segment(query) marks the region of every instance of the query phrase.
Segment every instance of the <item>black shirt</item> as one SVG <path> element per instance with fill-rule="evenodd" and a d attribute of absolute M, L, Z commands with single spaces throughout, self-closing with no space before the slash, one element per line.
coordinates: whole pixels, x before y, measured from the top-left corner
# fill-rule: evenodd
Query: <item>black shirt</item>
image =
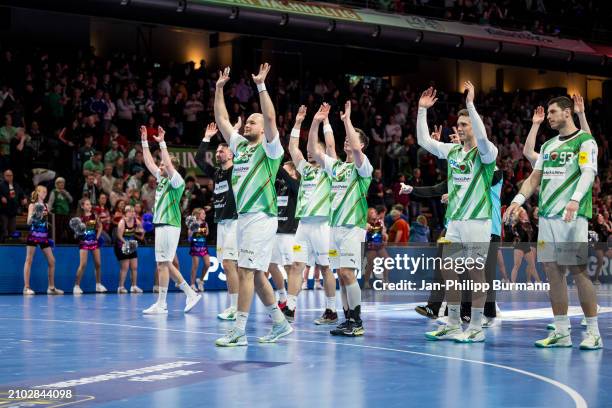
<path fill-rule="evenodd" d="M 281 166 L 278 171 L 275 185 L 277 197 L 278 211 L 278 226 L 277 233 L 292 234 L 296 232 L 298 225 L 298 221 L 295 217 L 296 208 L 300 181 L 291 177 L 283 167 Z"/>
<path fill-rule="evenodd" d="M 231 182 L 233 166 L 225 170 L 219 167 L 215 167 L 205 161 L 205 154 L 210 143 L 202 140 L 195 158 L 196 165 L 201 169 L 205 176 L 213 179 L 215 184 L 213 196 L 214 212 L 214 221 L 217 223 L 223 220 L 232 219 L 237 219 L 238 217 L 234 195 Z"/>

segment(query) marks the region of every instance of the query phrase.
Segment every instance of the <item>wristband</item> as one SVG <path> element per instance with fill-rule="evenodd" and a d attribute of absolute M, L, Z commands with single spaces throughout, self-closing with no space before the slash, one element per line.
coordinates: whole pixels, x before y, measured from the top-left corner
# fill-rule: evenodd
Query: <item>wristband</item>
<path fill-rule="evenodd" d="M 260 83 L 262 84 L 257 84 L 257 88 L 259 93 L 260 93 L 267 90 L 265 84 L 266 83 Z"/>
<path fill-rule="evenodd" d="M 526 197 L 520 193 L 516 195 L 512 201 L 512 203 L 516 203 L 520 205 L 521 206 L 525 203 L 526 199 Z"/>
<path fill-rule="evenodd" d="M 144 140 L 146 141 L 142 141 L 142 147 L 145 148 L 149 148 L 149 146 L 148 141 Z"/>
<path fill-rule="evenodd" d="M 165 141 L 163 141 L 159 143 L 160 150 L 161 149 L 167 149 L 167 146 Z"/>
<path fill-rule="evenodd" d="M 323 133 L 333 133 L 333 129 L 330 124 L 325 124 L 327 125 L 324 125 L 323 129 Z"/>
<path fill-rule="evenodd" d="M 295 129 L 292 129 L 290 136 L 293 138 L 299 138 L 300 136 L 300 130 L 293 128 Z"/>

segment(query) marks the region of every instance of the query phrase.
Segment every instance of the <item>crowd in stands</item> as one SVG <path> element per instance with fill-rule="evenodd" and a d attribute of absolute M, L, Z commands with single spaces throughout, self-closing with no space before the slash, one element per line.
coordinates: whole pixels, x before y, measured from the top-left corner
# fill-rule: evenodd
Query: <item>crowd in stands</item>
<path fill-rule="evenodd" d="M 156 68 L 150 60 L 132 55 L 116 54 L 109 58 L 95 56 L 92 51 L 64 55 L 43 50 L 18 54 L 5 49 L 0 56 L 0 166 L 4 180 L 0 185 L 0 214 L 3 241 L 13 235 L 16 216 L 24 213 L 29 195 L 37 183 L 44 183 L 49 189 L 49 209 L 55 216 L 57 242 L 72 242 L 67 223 L 82 198 L 89 198 L 102 221 L 108 242 L 126 204 L 134 206 L 138 217 L 151 211 L 157 183 L 144 166 L 138 131 L 140 125 L 146 126 L 149 137 L 157 133 L 159 125 L 165 127 L 167 144 L 198 147 L 205 125 L 213 121 L 213 98 L 217 71 L 202 61 L 198 69 L 193 62 Z M 326 78 L 306 74 L 300 79 L 292 78 L 289 72 L 269 79 L 268 87 L 276 107 L 281 141 L 286 148 L 298 106 L 304 104 L 309 109 L 300 138 L 304 151 L 311 118 L 324 100 L 331 105 L 330 117 L 339 152 L 345 137 L 338 113 L 347 98 L 352 101 L 352 122 L 371 138 L 367 154 L 376 170 L 368 194 L 368 203 L 386 218 L 389 230 L 399 216 L 431 239 L 444 225 L 444 208 L 439 199 L 418 200 L 399 193 L 400 183 L 420 186 L 438 184 L 446 178 L 446 164 L 417 146 L 415 129 L 420 89 L 410 85 L 394 86 L 382 79 L 368 83 L 343 75 Z M 504 173 L 502 204 L 507 205 L 517 192 L 520 184 L 531 173 L 531 165 L 521 154 L 535 107 L 558 95 L 558 91 L 492 92 L 478 93 L 475 106 L 483 117 L 490 138 L 499 147 L 498 166 Z M 609 224 L 612 205 L 612 172 L 608 142 L 604 134 L 604 101 L 596 99 L 586 105 L 587 119 L 599 146 L 599 173 L 593 189 L 594 214 Z M 258 97 L 248 71 L 233 72 L 226 99 L 232 123 L 259 110 Z M 429 111 L 430 129 L 435 125 L 442 125 L 441 140 L 448 142 L 465 99 L 462 94 L 439 89 L 439 102 Z M 212 180 L 186 174 L 186 190 L 182 207 L 186 214 L 198 207 L 207 209 L 211 243 L 216 240 L 212 217 Z M 547 128 L 538 137 L 536 149 L 554 132 Z M 214 149 L 221 139 L 218 134 L 210 145 Z M 535 207 L 538 201 L 532 200 L 529 208 Z"/>
<path fill-rule="evenodd" d="M 416 15 L 463 22 L 467 23 L 488 25 L 515 30 L 526 30 L 537 34 L 558 35 L 585 38 L 589 38 L 593 35 L 595 30 L 606 29 L 606 25 L 610 15 L 610 6 L 604 1 L 573 0 L 394 0 L 327 0 L 331 3 L 340 3 L 363 8 L 369 8 L 396 13 Z"/>

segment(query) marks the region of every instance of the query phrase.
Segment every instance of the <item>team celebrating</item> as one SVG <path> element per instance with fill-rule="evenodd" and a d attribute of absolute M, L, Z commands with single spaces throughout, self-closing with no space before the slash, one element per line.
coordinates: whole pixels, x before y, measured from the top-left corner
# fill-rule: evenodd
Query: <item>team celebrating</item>
<path fill-rule="evenodd" d="M 209 124 L 195 159 L 204 174 L 214 180 L 214 220 L 217 225 L 217 257 L 226 275 L 228 307 L 217 315 L 218 319 L 234 321 L 232 328 L 214 343 L 219 347 L 248 346 L 246 330 L 254 292 L 263 304 L 273 323 L 268 334 L 258 339 L 262 343 L 273 343 L 293 332 L 292 324 L 298 317 L 298 299 L 305 267 L 318 268 L 324 278 L 325 305 L 314 325 L 336 325 L 329 331 L 332 335 L 352 337 L 364 335 L 361 292 L 357 277 L 363 266 L 363 248 L 369 229 L 367 195 L 374 169 L 365 153 L 369 137 L 351 123 L 351 102 L 346 103 L 340 117 L 345 133 L 343 160 L 338 157 L 333 129 L 329 123 L 330 106 L 324 102 L 314 116 L 308 134 L 306 154 L 299 147 L 301 127 L 307 113 L 305 105 L 299 108 L 288 143 L 289 162 L 282 163 L 285 153 L 277 128 L 275 106 L 264 85 L 271 66 L 265 62 L 252 78 L 258 89 L 261 111 L 235 124 L 230 123 L 223 89 L 230 79 L 230 67 L 219 73 L 214 98 L 215 123 Z M 446 232 L 439 248 L 444 257 L 486 257 L 485 270 L 473 268 L 464 273 L 475 282 L 485 282 L 491 270 L 494 275 L 502 226 L 519 215 L 522 205 L 536 192 L 539 198 L 539 226 L 537 254 L 550 284 L 549 294 L 555 322 L 547 338 L 534 342 L 537 347 L 571 347 L 566 270 L 572 273 L 586 321 L 586 335 L 579 349 L 592 350 L 604 347 L 597 324 L 597 301 L 595 289 L 587 274 L 588 242 L 587 220 L 592 216 L 592 187 L 597 171 L 597 144 L 583 124 L 578 130 L 573 119 L 575 101 L 564 96 L 549 100 L 546 115 L 543 106 L 536 110 L 530 135 L 532 143 L 545 116 L 558 135 L 547 141 L 538 153 L 530 152 L 527 158 L 534 161 L 534 169 L 502 216 L 500 204 L 501 173 L 496 167 L 498 148 L 488 139 L 486 128 L 474 105 L 475 85 L 466 81 L 466 109 L 459 111 L 453 143 L 440 142 L 440 130 L 430 133 L 426 113 L 436 102 L 436 90 L 430 87 L 421 94 L 417 117 L 417 141 L 422 148 L 448 163 L 446 189 Z M 157 181 L 152 223 L 155 230 L 155 259 L 157 266 L 157 301 L 142 312 L 151 315 L 168 314 L 166 300 L 170 277 L 185 294 L 185 312 L 189 312 L 202 298 L 204 276 L 196 277 L 200 258 L 209 266 L 205 212 L 201 208 L 182 221 L 180 205 L 186 182 L 178 171 L 178 161 L 168 153 L 162 127 L 154 138 L 161 150 L 161 164 L 154 162 L 143 126 L 141 136 L 145 166 Z M 485 327 L 490 327 L 496 312 L 494 293 L 471 292 L 471 311 L 463 312 L 461 291 L 449 287 L 441 296 L 446 300 L 448 316 L 438 329 L 425 333 L 426 340 L 477 343 L 485 341 Z M 24 275 L 27 292 L 34 249 L 39 245 L 48 260 L 49 294 L 64 293 L 54 285 L 55 262 L 47 231 L 46 188 L 36 187 L 27 213 L 30 229 Z M 127 273 L 131 268 L 131 293 L 143 292 L 135 283 L 138 266 L 137 242 L 144 234 L 143 224 L 135 217 L 134 208 L 127 205 L 118 227 L 114 252 L 120 264 L 119 293 L 128 293 L 125 284 Z M 106 292 L 100 278 L 100 253 L 98 239 L 103 229 L 86 198 L 80 204 L 81 215 L 69 221 L 80 241 L 80 260 L 73 293 L 82 293 L 80 282 L 86 267 L 89 253 L 93 253 L 97 292 Z M 190 234 L 192 265 L 191 283 L 184 280 L 179 270 L 176 256 L 183 221 Z M 215 150 L 215 167 L 204 159 L 212 137 L 219 131 L 224 140 Z M 441 299 L 416 310 L 423 315 L 437 317 Z M 334 270 L 338 276 L 344 320 L 339 323 Z M 453 270 L 440 270 L 439 279 L 454 280 L 462 278 Z M 417 194 L 417 187 L 403 185 L 403 194 Z M 279 295 L 277 299 L 269 274 Z M 465 331 L 461 323 L 470 321 Z"/>

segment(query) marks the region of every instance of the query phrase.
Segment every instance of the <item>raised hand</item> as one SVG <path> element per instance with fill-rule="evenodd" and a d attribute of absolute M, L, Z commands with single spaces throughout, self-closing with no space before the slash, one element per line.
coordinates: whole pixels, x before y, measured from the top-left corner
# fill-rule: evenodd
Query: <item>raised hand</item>
<path fill-rule="evenodd" d="M 437 100 L 436 95 L 436 90 L 432 87 L 429 88 L 423 92 L 419 100 L 419 107 L 422 107 L 427 109 L 433 106 Z"/>
<path fill-rule="evenodd" d="M 205 131 L 204 139 L 209 140 L 216 134 L 218 130 L 217 126 L 215 122 L 211 122 L 207 127 Z"/>
<path fill-rule="evenodd" d="M 153 135 L 153 139 L 158 143 L 160 143 L 164 141 L 165 134 L 165 130 L 160 126 L 159 128 L 158 126 L 158 133 L 157 135 Z"/>
<path fill-rule="evenodd" d="M 468 92 L 466 98 L 466 103 L 472 103 L 474 102 L 475 94 L 475 90 L 474 86 L 470 81 L 466 81 L 464 84 L 465 88 Z"/>
<path fill-rule="evenodd" d="M 140 126 L 140 132 L 141 140 L 142 142 L 146 142 L 148 140 L 147 131 L 146 127 L 144 126 Z"/>
<path fill-rule="evenodd" d="M 584 113 L 585 111 L 585 106 L 583 97 L 579 94 L 576 94 L 572 96 L 572 97 L 574 104 L 574 112 L 578 114 L 579 113 Z"/>
<path fill-rule="evenodd" d="M 318 111 L 315 115 L 313 119 L 315 121 L 321 122 L 325 120 L 328 116 L 330 109 L 330 105 L 326 103 L 323 103 Z"/>
<path fill-rule="evenodd" d="M 304 121 L 307 111 L 307 109 L 305 105 L 301 105 L 298 110 L 295 120 L 296 124 L 300 124 Z"/>
<path fill-rule="evenodd" d="M 234 130 L 239 131 L 241 129 L 242 125 L 242 118 L 243 117 L 239 116 L 237 122 L 233 125 Z"/>
<path fill-rule="evenodd" d="M 544 122 L 545 116 L 545 111 L 544 107 L 540 106 L 538 106 L 535 110 L 533 115 L 532 122 L 534 124 L 539 125 Z"/>
<path fill-rule="evenodd" d="M 256 75 L 252 74 L 253 81 L 257 84 L 262 84 L 264 83 L 268 73 L 269 73 L 271 66 L 270 64 L 266 63 L 260 65 L 259 73 Z"/>
<path fill-rule="evenodd" d="M 219 77 L 216 83 L 216 87 L 221 90 L 229 80 L 231 78 L 229 77 L 230 71 L 230 67 L 226 67 L 226 68 L 219 72 Z"/>
<path fill-rule="evenodd" d="M 434 124 L 434 130 L 431 135 L 431 138 L 437 141 L 440 141 L 441 138 L 442 126 L 435 126 Z"/>
<path fill-rule="evenodd" d="M 345 104 L 345 108 L 344 112 L 341 112 L 341 120 L 344 121 L 350 120 L 351 112 L 351 103 L 349 99 Z"/>
<path fill-rule="evenodd" d="M 453 131 L 453 134 L 450 135 L 450 139 L 451 143 L 458 144 L 460 143 L 460 138 L 456 127 L 454 126 L 452 127 Z"/>

